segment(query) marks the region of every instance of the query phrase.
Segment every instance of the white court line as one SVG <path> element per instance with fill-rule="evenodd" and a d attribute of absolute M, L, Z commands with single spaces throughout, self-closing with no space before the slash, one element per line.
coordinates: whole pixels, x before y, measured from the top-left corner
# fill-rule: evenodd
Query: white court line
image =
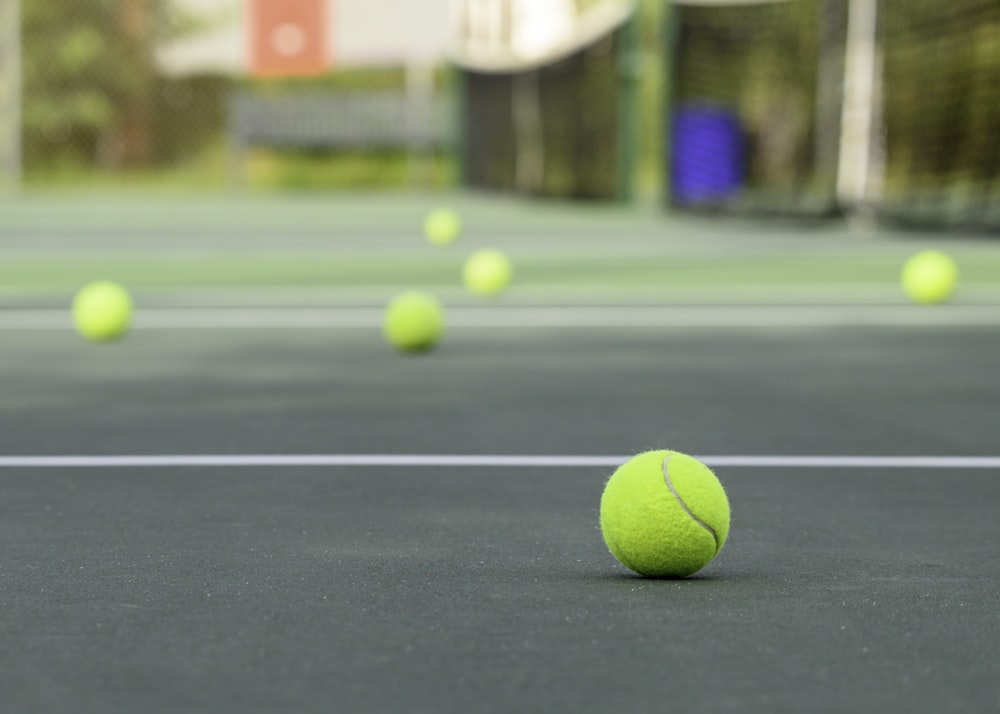
<path fill-rule="evenodd" d="M 0 468 L 138 468 L 161 467 L 313 467 L 319 466 L 394 467 L 512 467 L 557 468 L 617 467 L 627 460 L 629 456 L 511 455 L 438 455 L 322 454 L 290 455 L 138 455 L 116 456 L 12 456 L 0 457 Z M 829 468 L 910 469 L 1000 469 L 1000 456 L 844 456 L 709 455 L 697 457 L 712 467 L 741 468 Z"/>
<path fill-rule="evenodd" d="M 938 326 L 1000 326 L 1000 305 L 911 306 L 787 306 L 712 306 L 498 307 L 446 307 L 446 323 L 449 328 L 532 328 L 731 327 Z M 285 329 L 378 328 L 383 320 L 383 309 L 370 307 L 307 308 L 150 308 L 137 310 L 135 321 L 136 329 Z M 19 309 L 0 311 L 0 330 L 66 330 L 72 327 L 69 310 Z"/>

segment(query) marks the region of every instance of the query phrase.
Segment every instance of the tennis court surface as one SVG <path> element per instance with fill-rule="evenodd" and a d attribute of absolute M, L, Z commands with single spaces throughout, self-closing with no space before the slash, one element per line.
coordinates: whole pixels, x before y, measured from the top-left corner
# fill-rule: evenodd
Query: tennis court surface
<path fill-rule="evenodd" d="M 657 211 L 572 207 L 477 197 L 408 195 L 224 200 L 29 197 L 0 211 L 0 543 L 0 688 L 5 711 L 408 712 L 606 711 L 767 712 L 987 712 L 1000 710 L 1000 361 L 1000 246 L 976 236 L 895 234 L 848 227 L 668 217 Z M 607 552 L 597 523 L 603 482 L 629 454 L 668 447 L 705 458 L 726 486 L 734 513 L 730 540 L 702 572 L 685 580 L 644 579 L 630 574 Z M 137 303 L 135 328 L 120 344 L 90 345 L 73 333 L 68 306 L 80 285 L 104 277 L 128 285 Z M 431 354 L 402 356 L 384 344 L 379 328 L 386 300 L 410 287 L 431 291 L 446 305 L 447 333 Z M 927 246 L 948 249 L 962 268 L 963 282 L 953 303 L 927 308 L 907 303 L 896 282 L 902 260 Z M 464 257 L 479 246 L 503 249 L 516 266 L 512 287 L 492 301 L 466 294 L 458 278 Z M 423 215 L 444 200 L 463 215 L 465 234 L 451 247 L 430 246 L 419 233 Z"/>

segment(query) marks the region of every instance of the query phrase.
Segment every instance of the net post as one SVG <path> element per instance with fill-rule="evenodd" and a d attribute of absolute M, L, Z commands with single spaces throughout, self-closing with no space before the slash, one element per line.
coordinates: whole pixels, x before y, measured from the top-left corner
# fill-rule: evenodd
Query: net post
<path fill-rule="evenodd" d="M 20 189 L 23 169 L 22 162 L 22 134 L 21 117 L 22 111 L 21 14 L 20 0 L 0 0 L 0 194 L 16 194 Z"/>

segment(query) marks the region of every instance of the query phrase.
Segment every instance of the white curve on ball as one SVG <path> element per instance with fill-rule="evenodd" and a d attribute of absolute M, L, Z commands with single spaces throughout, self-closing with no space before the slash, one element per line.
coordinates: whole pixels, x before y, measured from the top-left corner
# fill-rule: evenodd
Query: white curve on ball
<path fill-rule="evenodd" d="M 671 480 L 669 473 L 669 465 L 670 457 L 668 456 L 663 460 L 662 468 L 665 482 L 671 493 L 679 504 L 693 521 L 710 533 L 715 542 L 716 552 L 719 550 L 719 541 L 717 533 L 711 526 L 700 519 L 693 513 L 677 492 Z"/>

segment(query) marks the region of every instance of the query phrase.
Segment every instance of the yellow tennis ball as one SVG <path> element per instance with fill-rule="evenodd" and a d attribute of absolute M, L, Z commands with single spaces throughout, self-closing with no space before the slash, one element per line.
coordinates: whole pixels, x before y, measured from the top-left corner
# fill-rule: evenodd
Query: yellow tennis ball
<path fill-rule="evenodd" d="M 673 451 L 662 450 L 646 452 L 633 457 L 617 469 L 607 482 L 600 502 L 600 525 L 605 542 L 612 553 L 622 564 L 641 575 L 657 577 L 683 577 L 693 574 L 709 563 L 721 550 L 728 536 L 730 521 L 730 507 L 724 488 L 711 470 L 695 458 Z"/>
<path fill-rule="evenodd" d="M 503 291 L 508 285 L 512 277 L 513 269 L 511 262 L 506 255 L 497 250 L 491 249 L 483 249 L 472 254 L 466 261 L 463 268 L 463 281 L 468 290 L 482 296 L 493 296 Z"/>
<path fill-rule="evenodd" d="M 461 231 L 461 221 L 459 217 L 454 211 L 444 208 L 440 208 L 432 211 L 428 214 L 424 222 L 424 234 L 428 241 L 436 245 L 443 246 L 449 245 L 456 241 Z"/>
<path fill-rule="evenodd" d="M 383 326 L 383 334 L 388 343 L 402 352 L 421 352 L 430 350 L 437 344 L 444 331 L 444 317 L 442 308 L 434 297 L 426 293 L 418 291 L 411 291 L 399 295 L 390 302 L 385 312 Z"/>
<path fill-rule="evenodd" d="M 106 281 L 90 283 L 80 290 L 75 296 L 72 307 L 72 312 L 76 329 L 80 335 L 89 340 L 97 342 L 110 342 L 121 338 L 127 333 L 131 326 L 133 310 L 133 305 L 131 297 L 127 290 L 117 283 Z"/>
<path fill-rule="evenodd" d="M 936 304 L 945 302 L 951 298 L 958 284 L 959 272 L 954 260 L 948 255 L 940 251 L 929 250 L 918 253 L 909 258 L 904 265 L 901 274 L 901 284 L 906 295 L 914 302 L 924 304 Z"/>

